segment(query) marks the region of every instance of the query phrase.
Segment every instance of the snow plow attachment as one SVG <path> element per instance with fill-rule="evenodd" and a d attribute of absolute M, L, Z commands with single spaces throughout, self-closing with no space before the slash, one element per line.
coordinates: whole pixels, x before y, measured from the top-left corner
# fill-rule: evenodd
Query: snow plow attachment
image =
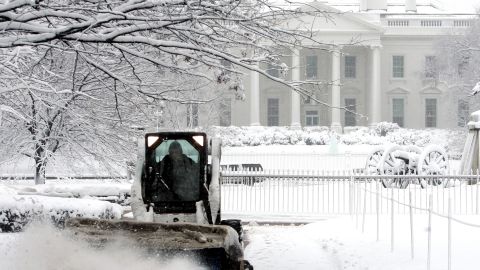
<path fill-rule="evenodd" d="M 243 254 L 242 247 L 238 240 L 238 234 L 230 226 L 214 225 L 201 225 L 190 223 L 158 223 L 123 220 L 104 220 L 81 218 L 74 218 L 67 221 L 65 228 L 74 234 L 75 238 L 87 241 L 92 247 L 101 248 L 116 241 L 126 241 L 147 254 L 156 255 L 160 254 L 165 258 L 181 258 L 185 257 L 190 259 L 200 266 L 206 269 L 253 269 L 247 261 L 243 260 Z"/>

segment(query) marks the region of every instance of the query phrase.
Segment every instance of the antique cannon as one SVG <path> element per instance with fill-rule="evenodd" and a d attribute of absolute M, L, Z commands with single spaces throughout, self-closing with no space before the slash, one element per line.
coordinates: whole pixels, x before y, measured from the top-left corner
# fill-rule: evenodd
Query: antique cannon
<path fill-rule="evenodd" d="M 421 185 L 422 188 L 425 188 L 427 184 L 437 185 L 441 185 L 443 181 L 442 177 L 437 178 L 433 177 L 422 177 L 420 176 L 445 175 L 448 170 L 448 157 L 444 148 L 434 145 L 430 145 L 422 149 L 413 145 L 406 146 L 393 145 L 374 149 L 368 157 L 366 163 L 366 174 L 391 176 L 402 175 L 418 175 L 418 178 L 394 177 L 390 177 L 382 178 L 382 185 L 387 188 L 393 187 L 402 188 L 406 188 L 411 181 L 414 180 Z"/>

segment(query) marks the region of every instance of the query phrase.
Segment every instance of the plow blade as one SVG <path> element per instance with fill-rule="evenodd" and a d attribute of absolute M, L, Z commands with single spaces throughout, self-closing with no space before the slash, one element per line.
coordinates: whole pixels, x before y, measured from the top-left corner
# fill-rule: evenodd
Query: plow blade
<path fill-rule="evenodd" d="M 81 218 L 76 218 L 66 221 L 66 229 L 74 234 L 74 237 L 80 239 L 87 241 L 90 245 L 97 248 L 101 248 L 116 241 L 126 241 L 135 247 L 149 254 L 161 254 L 164 258 L 183 257 L 187 257 L 196 261 L 199 265 L 209 269 L 253 269 L 248 262 L 243 260 L 243 252 L 242 247 L 239 242 L 237 233 L 231 228 L 227 226 L 217 225 L 202 225 L 187 223 L 159 223 L 119 220 L 104 220 Z"/>

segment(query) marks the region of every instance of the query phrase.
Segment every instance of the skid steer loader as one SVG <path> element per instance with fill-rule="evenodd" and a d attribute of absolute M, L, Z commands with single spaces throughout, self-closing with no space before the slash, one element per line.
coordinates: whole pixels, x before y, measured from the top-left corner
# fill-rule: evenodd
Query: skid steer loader
<path fill-rule="evenodd" d="M 210 269 L 254 269 L 243 257 L 242 232 L 241 220 L 222 220 L 220 201 L 220 172 L 221 143 L 219 139 L 207 140 L 206 133 L 196 132 L 158 132 L 156 133 L 147 133 L 140 143 L 132 192 L 131 204 L 134 220 L 99 220 L 79 218 L 67 221 L 66 227 L 74 231 L 76 235 L 100 246 L 107 242 L 121 238 L 132 239 L 136 245 L 156 254 L 160 253 L 168 257 L 187 256 L 195 258 L 200 265 Z"/>

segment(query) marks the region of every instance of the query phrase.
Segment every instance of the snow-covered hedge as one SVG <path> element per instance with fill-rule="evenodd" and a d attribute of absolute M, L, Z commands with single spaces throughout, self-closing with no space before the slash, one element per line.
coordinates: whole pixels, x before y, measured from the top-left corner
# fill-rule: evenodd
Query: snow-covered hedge
<path fill-rule="evenodd" d="M 304 127 L 300 129 L 288 127 L 254 127 L 250 126 L 240 127 L 233 126 L 227 127 L 220 127 L 216 126 L 208 128 L 206 131 L 210 136 L 214 136 L 222 138 L 224 146 L 247 146 L 270 145 L 325 145 L 330 143 L 334 138 L 337 142 L 348 145 L 366 144 L 367 145 L 378 145 L 392 143 L 402 145 L 409 145 L 413 144 L 423 148 L 428 144 L 437 144 L 446 148 L 449 152 L 456 153 L 461 153 L 467 133 L 467 129 L 410 129 L 400 128 L 396 123 L 382 122 L 370 128 L 366 127 L 352 127 L 347 129 L 351 131 L 344 134 L 338 134 L 327 127 Z"/>
<path fill-rule="evenodd" d="M 27 224 L 33 220 L 37 220 L 52 221 L 55 225 L 63 226 L 65 219 L 72 217 L 83 217 L 107 219 L 120 218 L 122 213 L 122 207 L 117 204 L 91 199 L 64 198 L 60 197 L 51 197 L 36 195 L 20 195 L 14 190 L 5 186 L 0 186 L 0 231 L 19 231 Z"/>

